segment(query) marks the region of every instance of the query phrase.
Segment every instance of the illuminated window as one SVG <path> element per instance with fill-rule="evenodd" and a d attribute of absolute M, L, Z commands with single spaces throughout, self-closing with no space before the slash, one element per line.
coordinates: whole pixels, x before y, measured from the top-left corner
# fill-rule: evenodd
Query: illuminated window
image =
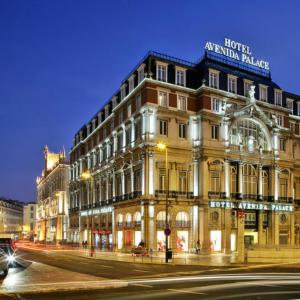
<path fill-rule="evenodd" d="M 213 98 L 212 101 L 212 111 L 218 113 L 220 113 L 222 108 L 222 100 L 215 98 Z"/>
<path fill-rule="evenodd" d="M 186 111 L 187 109 L 187 97 L 182 95 L 178 95 L 177 97 L 178 105 L 178 109 L 182 111 Z"/>
<path fill-rule="evenodd" d="M 282 171 L 279 175 L 279 197 L 284 197 L 284 198 L 288 197 L 288 181 L 289 175 L 288 171 Z"/>
<path fill-rule="evenodd" d="M 286 140 L 281 138 L 280 140 L 279 138 L 279 147 L 280 151 L 286 151 Z"/>
<path fill-rule="evenodd" d="M 179 191 L 182 192 L 187 192 L 187 172 L 184 171 L 180 171 L 179 174 Z"/>
<path fill-rule="evenodd" d="M 166 174 L 166 170 L 164 169 L 160 169 L 159 172 L 159 190 L 165 190 L 167 189 L 166 182 L 167 184 Z"/>
<path fill-rule="evenodd" d="M 250 194 L 252 195 L 257 194 L 257 173 L 255 167 L 251 165 L 247 164 L 246 163 L 243 167 L 243 193 L 246 194 Z"/>
<path fill-rule="evenodd" d="M 262 173 L 262 190 L 263 196 L 268 196 L 269 192 L 269 179 L 268 172 L 267 170 L 263 170 Z"/>
<path fill-rule="evenodd" d="M 164 107 L 168 107 L 168 96 L 167 92 L 162 91 L 158 91 L 158 102 L 160 106 Z"/>

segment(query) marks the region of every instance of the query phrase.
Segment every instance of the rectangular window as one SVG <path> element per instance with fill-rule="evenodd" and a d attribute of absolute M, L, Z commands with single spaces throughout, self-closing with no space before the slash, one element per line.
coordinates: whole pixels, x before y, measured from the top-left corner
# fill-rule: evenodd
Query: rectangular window
<path fill-rule="evenodd" d="M 121 132 L 117 135 L 117 150 L 120 151 L 122 150 L 123 146 L 123 136 Z"/>
<path fill-rule="evenodd" d="M 228 92 L 235 93 L 237 92 L 237 78 L 229 76 L 228 79 Z"/>
<path fill-rule="evenodd" d="M 131 126 L 128 126 L 126 129 L 126 145 L 127 147 L 131 145 Z"/>
<path fill-rule="evenodd" d="M 217 125 L 212 125 L 211 128 L 211 138 L 216 140 L 219 139 L 219 126 Z"/>
<path fill-rule="evenodd" d="M 142 81 L 144 78 L 144 70 L 145 66 L 144 64 L 142 65 L 138 68 L 138 83 L 142 82 Z"/>
<path fill-rule="evenodd" d="M 184 171 L 180 171 L 179 174 L 179 191 L 182 192 L 187 192 L 187 172 Z"/>
<path fill-rule="evenodd" d="M 127 109 L 127 117 L 130 117 L 131 115 L 131 104 L 128 104 Z"/>
<path fill-rule="evenodd" d="M 184 138 L 185 140 L 186 136 L 186 126 L 188 125 L 180 123 L 179 126 L 179 138 Z"/>
<path fill-rule="evenodd" d="M 128 79 L 129 83 L 129 93 L 131 93 L 134 89 L 134 76 L 133 74 L 129 80 Z"/>
<path fill-rule="evenodd" d="M 213 98 L 212 101 L 212 111 L 218 113 L 220 113 L 221 112 L 222 100 L 215 98 Z"/>
<path fill-rule="evenodd" d="M 121 100 L 123 100 L 125 98 L 126 94 L 126 87 L 124 84 L 121 88 L 120 97 L 121 95 Z"/>
<path fill-rule="evenodd" d="M 280 139 L 279 147 L 280 145 L 279 149 L 280 147 L 280 151 L 286 151 L 286 140 L 284 139 Z"/>
<path fill-rule="evenodd" d="M 253 83 L 249 81 L 244 81 L 244 95 L 245 97 L 249 97 L 249 94 L 250 88 Z"/>
<path fill-rule="evenodd" d="M 164 120 L 160 120 L 160 135 L 163 135 L 167 136 L 168 132 L 168 122 Z"/>
<path fill-rule="evenodd" d="M 210 71 L 209 74 L 209 86 L 213 88 L 219 88 L 219 73 L 217 72 Z"/>
<path fill-rule="evenodd" d="M 282 92 L 277 90 L 275 90 L 275 105 L 283 106 L 282 105 Z"/>
<path fill-rule="evenodd" d="M 167 82 L 167 66 L 165 65 L 157 64 L 157 80 L 165 82 Z"/>
<path fill-rule="evenodd" d="M 138 111 L 141 107 L 141 94 L 139 94 L 138 96 L 137 94 L 136 101 L 136 110 Z"/>
<path fill-rule="evenodd" d="M 134 174 L 134 190 L 137 191 L 141 191 L 142 187 L 141 189 L 141 170 L 139 169 L 135 171 Z"/>
<path fill-rule="evenodd" d="M 119 124 L 122 124 L 123 120 L 123 113 L 122 109 L 119 113 Z"/>
<path fill-rule="evenodd" d="M 182 111 L 186 111 L 187 109 L 187 97 L 185 96 L 180 95 L 176 96 L 178 97 L 178 109 Z"/>
<path fill-rule="evenodd" d="M 297 116 L 300 116 L 300 102 L 297 102 Z"/>
<path fill-rule="evenodd" d="M 263 101 L 267 102 L 268 95 L 267 90 L 267 86 L 264 86 L 260 85 L 259 88 L 260 96 L 260 100 Z"/>
<path fill-rule="evenodd" d="M 177 69 L 176 70 L 176 84 L 181 86 L 185 86 L 185 75 L 186 71 L 185 70 Z"/>
<path fill-rule="evenodd" d="M 167 92 L 162 91 L 158 91 L 158 102 L 160 106 L 164 107 L 168 107 L 168 96 Z"/>
<path fill-rule="evenodd" d="M 275 116 L 277 117 L 277 122 L 279 126 L 283 126 L 283 117 L 284 116 L 280 115 Z"/>
<path fill-rule="evenodd" d="M 295 122 L 290 122 L 290 129 L 292 133 L 295 133 Z"/>
<path fill-rule="evenodd" d="M 141 129 L 142 130 L 141 124 L 141 120 L 140 117 L 137 121 L 136 119 L 135 126 L 135 140 L 139 140 L 137 139 L 141 138 L 142 133 Z"/>
<path fill-rule="evenodd" d="M 292 112 L 293 112 L 293 99 L 288 99 L 287 97 L 286 104 L 287 108 Z"/>
<path fill-rule="evenodd" d="M 162 191 L 166 190 L 166 170 L 164 169 L 160 169 L 159 172 L 159 190 L 163 190 Z"/>

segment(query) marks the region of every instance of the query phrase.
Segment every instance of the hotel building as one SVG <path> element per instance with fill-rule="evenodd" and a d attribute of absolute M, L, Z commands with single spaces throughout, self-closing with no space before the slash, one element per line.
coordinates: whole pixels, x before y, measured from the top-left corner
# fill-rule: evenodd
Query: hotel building
<path fill-rule="evenodd" d="M 68 237 L 68 223 L 69 187 L 69 163 L 66 158 L 64 151 L 57 153 L 51 153 L 46 145 L 44 151 L 44 157 L 45 165 L 42 172 L 42 176 L 37 178 L 37 197 L 36 220 L 36 239 L 41 242 L 56 243 L 67 241 Z"/>
<path fill-rule="evenodd" d="M 121 84 L 120 88 L 93 117 L 76 133 L 70 155 L 70 224 L 74 242 L 88 241 L 98 247 L 111 246 L 120 251 L 128 250 L 143 241 L 148 249 L 163 250 L 165 246 L 164 229 L 170 228 L 169 247 L 178 252 L 191 251 L 199 240 L 203 252 L 238 252 L 242 260 L 246 247 L 265 246 L 271 247 L 299 244 L 300 215 L 297 211 L 300 200 L 300 96 L 285 91 L 271 79 L 270 72 L 242 63 L 207 50 L 202 59 L 194 63 L 153 52 L 147 54 Z M 156 147 L 163 142 L 166 147 Z"/>

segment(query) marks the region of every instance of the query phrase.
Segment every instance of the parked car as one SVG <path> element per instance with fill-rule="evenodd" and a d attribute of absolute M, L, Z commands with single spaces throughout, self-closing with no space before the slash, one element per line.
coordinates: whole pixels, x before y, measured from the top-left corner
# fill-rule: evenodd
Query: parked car
<path fill-rule="evenodd" d="M 17 266 L 16 265 L 15 254 L 14 243 L 12 239 L 6 238 L 0 238 L 0 251 L 1 269 L 5 274 L 5 268 L 3 268 L 5 262 L 7 266 L 7 270 L 6 275 L 8 271 L 8 268 Z"/>
<path fill-rule="evenodd" d="M 134 248 L 133 248 L 131 252 L 132 254 L 132 256 L 149 256 L 147 249 L 144 247 L 139 246 Z"/>

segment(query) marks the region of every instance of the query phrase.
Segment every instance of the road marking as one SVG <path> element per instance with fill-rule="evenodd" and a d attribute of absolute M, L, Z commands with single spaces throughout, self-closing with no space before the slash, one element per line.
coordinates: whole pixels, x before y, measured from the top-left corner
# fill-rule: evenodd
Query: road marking
<path fill-rule="evenodd" d="M 154 287 L 150 285 L 140 284 L 130 284 L 133 286 L 145 287 L 149 288 L 153 288 Z"/>
<path fill-rule="evenodd" d="M 152 271 L 143 270 L 135 269 L 133 269 L 133 271 L 140 272 L 147 272 L 147 273 Z"/>
<path fill-rule="evenodd" d="M 102 265 L 96 265 L 104 268 L 114 268 L 112 266 Z"/>
<path fill-rule="evenodd" d="M 182 293 L 195 294 L 202 295 L 206 295 L 208 294 L 196 292 L 184 290 L 170 289 L 167 290 L 169 291 L 178 293 Z"/>

